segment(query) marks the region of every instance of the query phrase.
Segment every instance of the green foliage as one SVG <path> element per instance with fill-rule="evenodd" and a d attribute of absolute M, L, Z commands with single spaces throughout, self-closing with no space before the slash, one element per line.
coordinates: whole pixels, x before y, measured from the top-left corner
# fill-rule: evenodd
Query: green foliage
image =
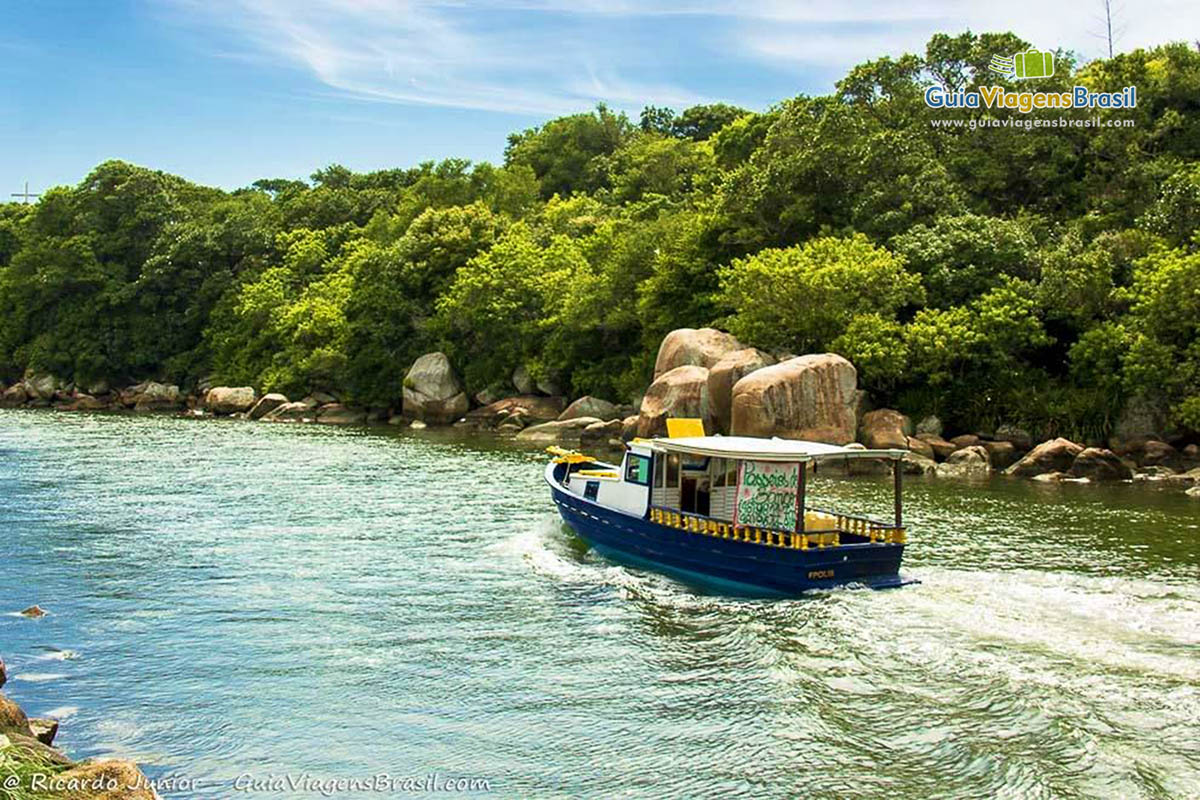
<path fill-rule="evenodd" d="M 764 250 L 720 270 L 722 302 L 734 311 L 728 319 L 729 328 L 743 340 L 767 347 L 807 351 L 823 349 L 844 331 L 854 316 L 871 313 L 890 320 L 902 306 L 922 304 L 924 296 L 919 277 L 905 270 L 903 260 L 869 242 L 865 236 L 859 235 L 846 239 L 826 237 L 813 240 L 800 247 Z"/>
<path fill-rule="evenodd" d="M 453 159 L 363 173 L 332 163 L 303 181 L 269 178 L 228 193 L 115 160 L 98 165 L 78 186 L 49 189 L 35 206 L 0 204 L 0 380 L 44 370 L 76 382 L 163 379 L 187 385 L 203 377 L 294 394 L 328 388 L 361 405 L 397 406 L 411 360 L 432 349 L 446 350 L 473 390 L 506 383 L 518 364 L 570 390 L 626 401 L 646 388 L 658 343 L 673 328 L 725 324 L 749 345 L 798 352 L 831 348 L 851 358 L 874 401 L 916 414 L 935 410 L 955 429 L 1009 420 L 1046 435 L 1105 436 L 1131 396 L 1171 413 L 1179 429 L 1199 433 L 1200 417 L 1200 54 L 1180 42 L 1077 66 L 1071 53 L 1056 53 L 1056 76 L 1037 83 L 1040 90 L 1139 88 L 1136 109 L 1062 112 L 1067 118 L 1133 119 L 1133 127 L 1066 128 L 934 127 L 931 119 L 977 120 L 978 109 L 928 109 L 923 94 L 935 82 L 955 91 L 994 83 L 1021 90 L 988 70 L 990 58 L 1029 46 L 1011 32 L 932 36 L 923 52 L 887 56 L 853 67 L 828 96 L 790 98 L 760 113 L 717 103 L 676 111 L 647 105 L 636 124 L 605 107 L 549 121 L 509 137 L 504 166 Z M 986 116 L 1019 123 L 1030 116 L 994 108 Z"/>

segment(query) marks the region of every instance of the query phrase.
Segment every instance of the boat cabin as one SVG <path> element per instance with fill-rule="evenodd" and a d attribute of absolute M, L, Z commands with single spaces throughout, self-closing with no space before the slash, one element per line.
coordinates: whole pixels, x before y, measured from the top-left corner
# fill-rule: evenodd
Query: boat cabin
<path fill-rule="evenodd" d="M 701 428 L 697 434 L 630 441 L 620 465 L 603 464 L 579 453 L 554 452 L 567 468 L 558 474 L 561 488 L 597 505 L 664 525 L 703 534 L 788 548 L 831 547 L 859 544 L 904 544 L 905 538 L 902 516 L 902 450 L 872 450 L 804 441 L 736 436 L 704 436 Z M 894 484 L 894 505 L 890 519 L 876 519 L 819 508 L 809 504 L 807 481 L 821 464 L 839 464 L 860 458 L 891 461 Z"/>

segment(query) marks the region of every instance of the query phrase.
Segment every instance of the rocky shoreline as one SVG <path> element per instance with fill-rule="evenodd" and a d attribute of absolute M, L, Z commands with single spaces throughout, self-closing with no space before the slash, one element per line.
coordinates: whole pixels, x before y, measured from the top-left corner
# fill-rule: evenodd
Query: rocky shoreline
<path fill-rule="evenodd" d="M 1179 489 L 1200 500 L 1200 442 L 1167 442 L 1151 430 L 1104 442 L 1079 443 L 1058 437 L 1035 444 L 1031 434 L 1012 424 L 949 436 L 936 416 L 915 423 L 898 409 L 871 409 L 868 394 L 857 387 L 857 371 L 850 362 L 837 354 L 772 354 L 744 345 L 731 335 L 717 330 L 684 328 L 670 332 L 659 346 L 652 382 L 634 404 L 624 405 L 587 395 L 570 402 L 550 380 L 536 380 L 521 366 L 514 371 L 508 385 L 491 387 L 470 397 L 447 356 L 439 352 L 424 354 L 411 365 L 404 378 L 402 402 L 396 407 L 356 407 L 344 402 L 336 390 L 313 390 L 296 402 L 279 393 L 260 394 L 251 386 L 215 386 L 203 379 L 188 393 L 176 385 L 149 380 L 116 390 L 103 380 L 82 387 L 47 374 L 29 374 L 9 387 L 0 386 L 0 408 L 53 408 L 66 411 L 171 412 L 194 418 L 225 417 L 261 422 L 360 425 L 446 426 L 513 436 L 517 442 L 615 448 L 635 437 L 665 435 L 667 417 L 702 418 L 707 432 L 802 439 L 841 445 L 907 450 L 903 465 L 907 473 L 951 479 L 981 479 L 997 474 L 1046 482 L 1141 482 Z M 856 461 L 852 471 L 872 472 L 883 466 Z"/>
<path fill-rule="evenodd" d="M 32 800 L 36 798 L 63 798 L 67 800 L 155 800 L 159 797 L 150 781 L 132 761 L 117 759 L 91 759 L 75 761 L 53 745 L 60 723 L 54 719 L 29 717 L 21 707 L 0 691 L 0 787 L 0 795 L 11 800 Z M 19 612 L 30 619 L 46 614 L 37 605 Z M 0 688 L 7 682 L 7 668 L 0 658 Z"/>

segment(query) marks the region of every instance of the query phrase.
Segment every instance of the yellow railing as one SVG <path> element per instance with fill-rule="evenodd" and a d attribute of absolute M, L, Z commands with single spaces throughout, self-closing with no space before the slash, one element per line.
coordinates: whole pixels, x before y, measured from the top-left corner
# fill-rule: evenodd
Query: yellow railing
<path fill-rule="evenodd" d="M 840 547 L 842 533 L 864 536 L 872 543 L 905 544 L 905 532 L 903 528 L 884 526 L 863 518 L 817 511 L 805 511 L 805 532 L 801 533 L 734 524 L 666 508 L 650 507 L 650 518 L 653 522 L 694 533 L 739 541 L 793 549 Z"/>

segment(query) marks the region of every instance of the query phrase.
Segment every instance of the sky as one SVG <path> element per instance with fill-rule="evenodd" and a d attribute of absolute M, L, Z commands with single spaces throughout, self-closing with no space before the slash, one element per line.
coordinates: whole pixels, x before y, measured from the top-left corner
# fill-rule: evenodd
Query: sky
<path fill-rule="evenodd" d="M 333 162 L 361 171 L 410 166 L 425 160 L 458 157 L 499 162 L 508 134 L 604 102 L 634 118 L 647 103 L 676 108 L 719 100 L 759 111 L 788 96 L 827 93 L 850 66 L 885 55 L 919 52 L 933 32 L 1012 31 L 1039 47 L 1072 49 L 1086 60 L 1104 55 L 1102 0 L 967 2 L 960 0 L 809 0 L 113 0 L 0 0 L 0 194 L 79 182 L 94 165 L 115 157 L 212 185 L 235 189 L 265 177 L 303 178 Z M 1200 1 L 1148 0 L 1114 4 L 1118 52 L 1200 35 Z"/>

